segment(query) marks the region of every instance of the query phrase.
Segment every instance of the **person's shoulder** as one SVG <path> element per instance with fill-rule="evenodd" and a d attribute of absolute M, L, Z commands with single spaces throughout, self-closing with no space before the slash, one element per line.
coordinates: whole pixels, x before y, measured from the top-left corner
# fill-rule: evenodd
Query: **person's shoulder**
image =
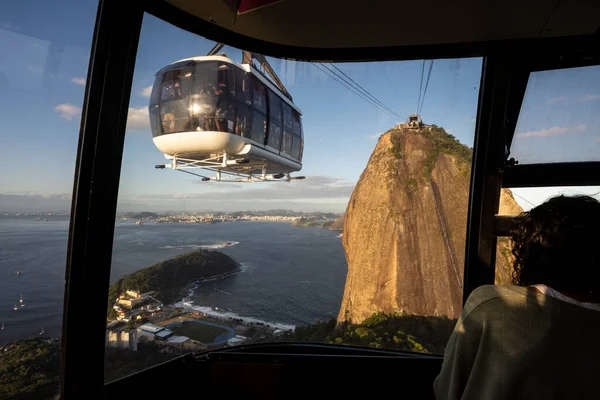
<path fill-rule="evenodd" d="M 492 307 L 498 304 L 499 302 L 506 303 L 506 300 L 517 297 L 520 298 L 525 298 L 527 295 L 527 288 L 513 285 L 484 285 L 475 289 L 469 296 L 463 310 L 463 315 L 466 316 L 477 310 L 488 307 Z"/>

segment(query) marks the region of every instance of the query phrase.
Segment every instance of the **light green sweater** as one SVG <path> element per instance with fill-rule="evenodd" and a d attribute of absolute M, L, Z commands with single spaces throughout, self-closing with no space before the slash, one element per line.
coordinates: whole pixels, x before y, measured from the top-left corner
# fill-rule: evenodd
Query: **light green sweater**
<path fill-rule="evenodd" d="M 584 308 L 517 286 L 480 286 L 470 295 L 447 346 L 441 372 L 433 384 L 437 399 L 600 399 L 600 312 Z"/>

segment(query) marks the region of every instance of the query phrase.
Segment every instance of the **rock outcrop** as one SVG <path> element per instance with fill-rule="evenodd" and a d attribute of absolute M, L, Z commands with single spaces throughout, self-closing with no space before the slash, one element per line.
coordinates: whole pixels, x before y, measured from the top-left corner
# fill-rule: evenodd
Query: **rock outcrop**
<path fill-rule="evenodd" d="M 462 288 L 469 188 L 470 182 L 471 150 L 457 141 L 442 129 L 434 125 L 423 130 L 393 129 L 382 135 L 351 197 L 345 214 L 343 244 L 346 251 L 348 273 L 338 321 L 350 320 L 357 323 L 377 312 L 404 312 L 418 315 L 458 317 L 462 308 Z M 510 195 L 503 197 L 507 206 L 518 207 Z"/>
<path fill-rule="evenodd" d="M 329 226 L 329 230 L 338 231 L 343 231 L 344 229 L 344 215 L 342 215 L 342 216 L 338 218 Z"/>

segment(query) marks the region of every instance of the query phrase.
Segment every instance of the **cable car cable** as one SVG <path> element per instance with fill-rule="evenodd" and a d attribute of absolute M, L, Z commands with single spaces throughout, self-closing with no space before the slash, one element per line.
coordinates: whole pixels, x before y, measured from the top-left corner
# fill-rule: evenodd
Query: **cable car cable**
<path fill-rule="evenodd" d="M 425 60 L 422 60 L 422 65 L 420 82 L 420 86 L 418 96 L 418 100 L 417 104 L 416 113 L 418 114 L 420 102 L 421 102 L 421 96 L 422 92 L 423 80 L 424 72 Z"/>
<path fill-rule="evenodd" d="M 396 113 L 390 108 L 388 107 L 372 95 L 358 84 L 355 85 L 344 78 L 331 69 L 326 65 L 322 63 L 318 63 L 325 68 L 337 77 L 345 82 L 360 93 L 368 97 L 369 99 L 385 109 L 396 117 L 399 118 L 403 118 Z M 332 65 L 330 66 L 338 68 Z"/>
<path fill-rule="evenodd" d="M 398 116 L 390 113 L 390 112 L 382 108 L 360 92 L 351 86 L 350 86 L 343 81 L 339 79 L 334 75 L 327 69 L 323 68 L 316 64 L 311 62 L 311 64 L 322 72 L 326 74 L 341 85 L 367 102 L 379 110 L 385 113 L 391 117 L 398 118 Z"/>
<path fill-rule="evenodd" d="M 421 105 L 417 113 L 420 114 L 422 110 L 425 99 L 426 94 L 432 70 L 433 64 L 435 60 L 432 60 L 430 65 L 429 68 L 428 74 L 424 90 L 422 98 Z"/>
<path fill-rule="evenodd" d="M 382 102 L 365 89 L 359 84 L 350 77 L 336 66 L 335 65 L 330 63 L 329 65 L 338 71 L 344 76 L 349 79 L 352 83 L 348 82 L 349 84 L 353 84 L 361 90 L 368 96 L 392 113 L 396 114 L 392 109 L 387 106 Z M 332 71 L 334 74 L 336 73 Z M 401 118 L 399 115 L 397 116 Z"/>
<path fill-rule="evenodd" d="M 399 98 L 400 97 L 397 92 L 390 78 L 382 64 L 380 64 L 381 69 L 387 80 L 391 88 L 395 98 Z"/>
<path fill-rule="evenodd" d="M 392 116 L 387 110 L 383 109 L 376 103 L 375 103 L 356 89 L 353 87 L 347 84 L 343 81 L 339 79 L 331 72 L 327 69 L 314 63 L 310 63 L 316 68 L 328 75 L 331 78 L 343 86 L 347 89 L 372 105 L 380 111 L 384 112 L 389 115 Z"/>
<path fill-rule="evenodd" d="M 513 191 L 511 191 L 512 194 L 518 197 L 531 205 L 531 206 L 536 207 L 536 205 L 531 202 L 530 201 L 526 199 L 522 196 L 518 194 Z"/>

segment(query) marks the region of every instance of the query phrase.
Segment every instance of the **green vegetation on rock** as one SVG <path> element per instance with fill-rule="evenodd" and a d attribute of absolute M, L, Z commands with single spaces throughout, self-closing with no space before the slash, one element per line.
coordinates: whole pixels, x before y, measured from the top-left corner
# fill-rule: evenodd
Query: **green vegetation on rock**
<path fill-rule="evenodd" d="M 429 153 L 425 164 L 427 176 L 429 176 L 434 168 L 440 153 L 450 154 L 456 157 L 460 162 L 468 164 L 469 168 L 470 168 L 472 157 L 472 149 L 458 141 L 453 135 L 448 133 L 441 127 L 432 124 L 429 128 L 422 130 L 423 134 L 427 136 L 433 145 L 433 150 Z"/>
<path fill-rule="evenodd" d="M 286 334 L 284 339 L 289 341 L 312 342 L 369 347 L 385 349 L 442 354 L 457 321 L 446 317 L 428 317 L 404 314 L 394 314 L 376 313 L 359 324 L 353 324 L 349 322 L 337 323 L 335 319 L 310 325 L 297 327 L 294 332 Z"/>
<path fill-rule="evenodd" d="M 110 318 L 113 313 L 112 308 L 118 296 L 128 290 L 134 290 L 142 292 L 155 291 L 155 297 L 165 303 L 171 302 L 178 299 L 184 287 L 194 281 L 235 271 L 239 266 L 232 258 L 218 251 L 197 250 L 156 264 L 128 275 L 114 283 L 109 288 L 108 310 Z"/>
<path fill-rule="evenodd" d="M 7 399 L 51 398 L 58 393 L 59 387 L 60 353 L 60 342 L 56 340 L 36 337 L 17 341 L 5 347 L 6 351 L 0 353 L 0 398 Z"/>

